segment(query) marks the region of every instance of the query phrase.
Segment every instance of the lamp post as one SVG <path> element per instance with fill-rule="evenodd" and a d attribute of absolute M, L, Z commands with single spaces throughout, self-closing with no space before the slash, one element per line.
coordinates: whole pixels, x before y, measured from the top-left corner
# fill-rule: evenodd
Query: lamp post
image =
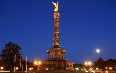
<path fill-rule="evenodd" d="M 0 67 L 0 70 L 3 70 L 4 68 L 5 67 Z"/>
<path fill-rule="evenodd" d="M 85 61 L 85 66 L 91 66 L 92 64 L 92 62 L 90 61 Z"/>
<path fill-rule="evenodd" d="M 39 70 L 39 66 L 41 65 L 41 61 L 36 61 L 38 60 L 34 61 L 34 65 L 37 65 L 37 70 Z"/>
<path fill-rule="evenodd" d="M 87 66 L 87 70 L 88 72 L 88 68 L 92 66 L 92 62 L 90 61 L 85 61 L 85 69 Z"/>

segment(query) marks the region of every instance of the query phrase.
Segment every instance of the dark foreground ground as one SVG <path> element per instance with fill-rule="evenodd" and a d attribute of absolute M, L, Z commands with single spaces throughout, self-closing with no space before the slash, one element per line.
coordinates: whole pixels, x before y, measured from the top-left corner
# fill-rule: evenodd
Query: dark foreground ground
<path fill-rule="evenodd" d="M 35 71 L 23 72 L 0 72 L 1 73 L 87 73 L 83 71 L 70 70 L 56 70 L 48 71 L 50 70 L 46 71 Z M 116 71 L 105 72 L 104 70 L 104 72 L 102 71 L 100 72 L 93 72 L 96 73 L 116 73 Z M 86 72 L 89 73 L 93 73 L 91 72 Z"/>

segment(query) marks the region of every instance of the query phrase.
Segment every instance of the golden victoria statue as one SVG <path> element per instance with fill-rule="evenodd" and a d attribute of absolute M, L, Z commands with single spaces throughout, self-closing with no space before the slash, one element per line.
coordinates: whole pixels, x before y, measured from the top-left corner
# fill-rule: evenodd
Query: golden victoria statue
<path fill-rule="evenodd" d="M 54 12 L 58 12 L 58 2 L 54 3 L 56 2 L 52 2 L 55 7 Z"/>

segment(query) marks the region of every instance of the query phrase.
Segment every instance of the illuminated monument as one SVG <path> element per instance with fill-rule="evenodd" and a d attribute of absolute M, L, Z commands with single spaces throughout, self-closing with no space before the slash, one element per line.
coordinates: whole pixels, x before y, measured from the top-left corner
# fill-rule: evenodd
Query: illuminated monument
<path fill-rule="evenodd" d="M 65 60 L 65 54 L 66 50 L 60 48 L 59 37 L 59 20 L 60 14 L 58 12 L 58 2 L 56 3 L 53 2 L 54 6 L 55 6 L 54 13 L 54 30 L 53 43 L 53 48 L 52 48 L 48 50 L 47 51 L 48 56 L 47 60 Z"/>
<path fill-rule="evenodd" d="M 59 19 L 60 15 L 58 11 L 58 2 L 54 3 L 55 2 L 52 2 L 55 7 L 54 10 L 54 16 L 53 14 L 54 18 L 54 30 L 53 43 L 53 47 L 52 48 L 47 50 L 47 59 L 44 63 L 44 67 L 45 66 L 50 69 L 60 70 L 63 69 L 73 69 L 73 62 L 66 61 L 65 55 L 66 51 L 65 49 L 61 49 L 60 46 L 59 40 L 60 42 L 59 37 Z"/>

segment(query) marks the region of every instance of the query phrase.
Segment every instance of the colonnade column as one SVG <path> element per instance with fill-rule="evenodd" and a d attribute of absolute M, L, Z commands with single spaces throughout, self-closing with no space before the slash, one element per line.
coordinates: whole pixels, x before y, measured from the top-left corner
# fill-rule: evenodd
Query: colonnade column
<path fill-rule="evenodd" d="M 64 59 L 66 59 L 65 52 L 64 53 Z"/>

